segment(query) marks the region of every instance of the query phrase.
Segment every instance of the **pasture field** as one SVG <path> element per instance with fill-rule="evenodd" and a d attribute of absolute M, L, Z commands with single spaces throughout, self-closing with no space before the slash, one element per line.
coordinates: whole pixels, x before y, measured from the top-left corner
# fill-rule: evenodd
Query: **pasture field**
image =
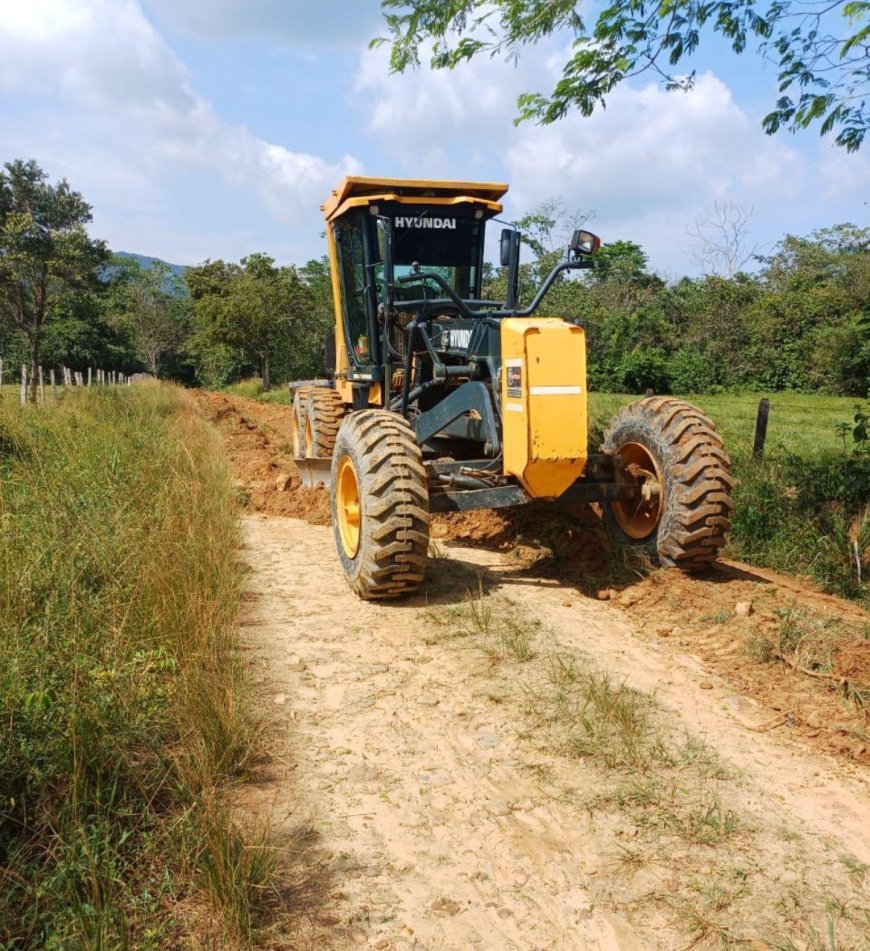
<path fill-rule="evenodd" d="M 858 400 L 854 398 L 784 392 L 749 394 L 689 395 L 679 397 L 697 406 L 712 418 L 725 440 L 728 451 L 736 456 L 752 450 L 758 405 L 764 395 L 770 400 L 770 406 L 766 452 L 771 453 L 787 452 L 806 457 L 843 450 L 843 438 L 837 434 L 837 426 L 852 422 Z M 620 407 L 638 398 L 630 395 L 590 393 L 590 416 L 604 426 Z"/>
<path fill-rule="evenodd" d="M 7 949 L 143 949 L 184 945 L 188 924 L 243 934 L 251 923 L 255 880 L 265 867 L 222 806 L 222 790 L 248 763 L 256 735 L 234 625 L 243 577 L 237 560 L 238 524 L 223 446 L 188 394 L 173 386 L 149 386 L 69 392 L 54 405 L 21 408 L 6 392 L 0 406 L 0 802 L 0 947 Z"/>

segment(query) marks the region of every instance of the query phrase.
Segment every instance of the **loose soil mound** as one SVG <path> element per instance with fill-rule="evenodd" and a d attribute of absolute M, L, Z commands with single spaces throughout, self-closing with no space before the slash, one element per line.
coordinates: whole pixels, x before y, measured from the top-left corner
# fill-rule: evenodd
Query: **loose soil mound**
<path fill-rule="evenodd" d="M 835 676 L 849 682 L 858 687 L 870 691 L 870 640 L 844 640 L 837 644 L 834 653 L 834 672 Z"/>
<path fill-rule="evenodd" d="M 231 460 L 241 503 L 250 510 L 266 514 L 303 519 L 313 524 L 328 524 L 330 520 L 329 495 L 323 488 L 310 489 L 302 486 L 293 463 L 289 408 L 261 403 L 241 397 L 218 393 L 201 393 L 200 398 L 205 413 L 222 433 Z"/>
<path fill-rule="evenodd" d="M 642 637 L 651 640 L 668 639 L 666 643 L 699 656 L 708 670 L 717 673 L 768 711 L 767 729 L 777 729 L 825 751 L 864 764 L 870 764 L 870 725 L 867 720 L 870 703 L 870 641 L 863 638 L 870 627 L 870 618 L 857 619 L 854 605 L 843 604 L 843 613 L 833 610 L 834 597 L 817 598 L 806 588 L 799 599 L 789 585 L 782 588 L 766 578 L 752 578 L 752 568 L 745 568 L 740 579 L 716 570 L 704 578 L 687 577 L 676 571 L 660 571 L 616 594 L 615 601 L 638 620 Z"/>

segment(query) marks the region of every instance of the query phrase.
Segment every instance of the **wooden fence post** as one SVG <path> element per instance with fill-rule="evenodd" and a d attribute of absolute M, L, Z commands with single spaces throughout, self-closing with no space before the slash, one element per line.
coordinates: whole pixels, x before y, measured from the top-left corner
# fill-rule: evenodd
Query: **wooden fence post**
<path fill-rule="evenodd" d="M 769 400 L 766 398 L 762 398 L 759 403 L 755 431 L 753 454 L 754 458 L 761 458 L 763 455 L 766 439 L 768 425 L 769 407 Z"/>
<path fill-rule="evenodd" d="M 88 387 L 91 387 L 92 383 L 92 369 L 89 365 L 88 369 L 87 384 Z"/>
<path fill-rule="evenodd" d="M 56 395 L 55 380 L 55 369 L 51 368 L 49 372 L 50 377 L 50 381 L 51 393 L 53 401 L 56 401 L 57 397 Z"/>
<path fill-rule="evenodd" d="M 45 397 L 44 378 L 43 367 L 40 365 L 38 369 L 39 385 L 39 398 L 41 403 L 44 404 L 45 402 Z"/>
<path fill-rule="evenodd" d="M 27 370 L 26 366 L 22 365 L 21 388 L 21 405 L 25 405 L 26 401 L 27 385 Z"/>
<path fill-rule="evenodd" d="M 0 388 L 2 388 L 3 382 L 3 360 L 4 359 L 0 358 Z"/>

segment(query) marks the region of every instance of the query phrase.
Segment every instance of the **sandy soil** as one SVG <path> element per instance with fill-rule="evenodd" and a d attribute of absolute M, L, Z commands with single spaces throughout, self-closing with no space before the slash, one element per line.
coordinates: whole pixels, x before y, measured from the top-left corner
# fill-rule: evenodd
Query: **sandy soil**
<path fill-rule="evenodd" d="M 867 672 L 863 612 L 786 579 L 733 564 L 702 580 L 662 571 L 631 584 L 596 587 L 564 570 L 566 551 L 594 561 L 581 522 L 442 521 L 425 593 L 404 603 L 381 605 L 358 602 L 341 577 L 323 495 L 297 486 L 287 454 L 286 409 L 209 394 L 205 407 L 225 435 L 246 507 L 243 557 L 251 567 L 244 635 L 272 730 L 271 764 L 238 797 L 243 812 L 270 819 L 278 833 L 298 844 L 300 828 L 308 828 L 307 860 L 320 863 L 318 901 L 306 906 L 295 934 L 275 941 L 277 947 L 411 949 L 668 949 L 730 945 L 827 949 L 829 921 L 839 948 L 870 948 L 865 874 L 870 872 L 870 784 L 866 767 L 866 724 L 843 685 L 863 682 Z M 692 845 L 662 826 L 644 824 L 619 799 L 617 781 L 593 762 L 568 755 L 530 701 L 544 688 L 554 657 L 586 659 L 639 690 L 654 695 L 670 731 L 701 737 L 723 763 L 715 793 L 737 830 L 721 843 Z M 836 681 L 820 682 L 780 664 L 759 664 L 743 647 L 792 603 L 835 626 Z M 480 591 L 495 611 L 529 620 L 533 631 L 529 660 L 495 657 L 484 641 L 457 633 L 471 591 Z M 734 616 L 736 603 L 752 603 L 748 616 Z M 475 547 L 456 544 L 463 534 Z"/>

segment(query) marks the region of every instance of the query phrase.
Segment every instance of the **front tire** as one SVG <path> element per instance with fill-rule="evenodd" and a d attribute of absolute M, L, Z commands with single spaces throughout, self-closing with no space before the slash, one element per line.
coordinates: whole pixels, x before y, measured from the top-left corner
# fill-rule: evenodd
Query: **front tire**
<path fill-rule="evenodd" d="M 362 410 L 344 417 L 334 446 L 332 469 L 332 519 L 337 551 L 349 585 L 356 594 L 367 600 L 396 598 L 415 592 L 423 582 L 429 541 L 429 504 L 427 480 L 420 449 L 407 422 L 396 414 L 382 410 Z"/>
<path fill-rule="evenodd" d="M 650 484 L 657 484 L 657 492 L 632 502 L 609 502 L 604 505 L 604 521 L 611 536 L 627 547 L 642 551 L 655 563 L 688 571 L 701 570 L 715 561 L 731 527 L 729 516 L 733 506 L 731 491 L 735 483 L 730 474 L 730 460 L 712 421 L 688 402 L 669 397 L 654 397 L 637 401 L 622 409 L 615 418 L 604 442 L 603 450 L 621 456 L 629 472 L 651 474 Z"/>

